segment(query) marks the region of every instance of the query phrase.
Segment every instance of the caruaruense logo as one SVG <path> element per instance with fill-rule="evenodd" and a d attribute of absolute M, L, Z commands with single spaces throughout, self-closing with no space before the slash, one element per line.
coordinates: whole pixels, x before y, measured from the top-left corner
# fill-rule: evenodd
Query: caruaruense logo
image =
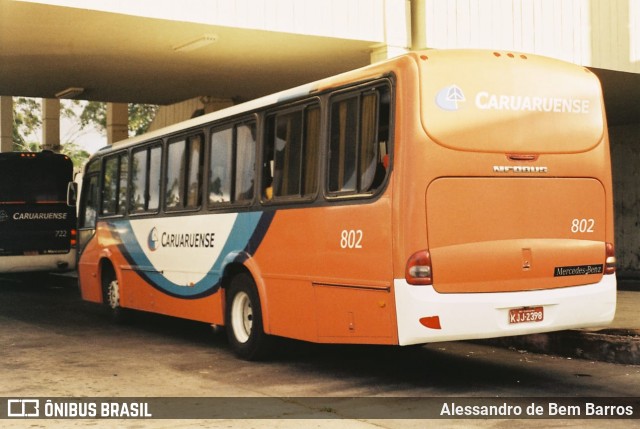
<path fill-rule="evenodd" d="M 436 101 L 437 106 L 444 110 L 449 111 L 456 111 L 460 109 L 459 103 L 467 101 L 461 88 L 454 84 L 453 84 L 442 89 L 437 93 L 435 103 Z"/>
<path fill-rule="evenodd" d="M 147 243 L 148 247 L 152 252 L 157 250 L 158 246 L 159 239 L 158 238 L 158 232 L 156 227 L 153 227 L 149 233 Z"/>

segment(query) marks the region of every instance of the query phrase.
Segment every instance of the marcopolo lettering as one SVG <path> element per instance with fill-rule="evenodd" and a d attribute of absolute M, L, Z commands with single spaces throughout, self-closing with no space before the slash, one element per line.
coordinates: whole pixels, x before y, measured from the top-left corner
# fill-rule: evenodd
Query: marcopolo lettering
<path fill-rule="evenodd" d="M 545 166 L 493 166 L 493 171 L 497 173 L 548 173 L 548 168 Z"/>

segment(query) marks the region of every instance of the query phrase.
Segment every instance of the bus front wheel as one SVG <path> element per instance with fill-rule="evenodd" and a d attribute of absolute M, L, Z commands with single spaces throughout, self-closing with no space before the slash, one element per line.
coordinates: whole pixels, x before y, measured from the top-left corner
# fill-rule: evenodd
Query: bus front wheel
<path fill-rule="evenodd" d="M 270 350 L 271 342 L 271 337 L 264 333 L 260 301 L 253 279 L 246 272 L 233 277 L 226 291 L 226 330 L 229 343 L 233 351 L 238 357 L 248 360 L 258 360 L 266 357 Z"/>
<path fill-rule="evenodd" d="M 129 319 L 127 310 L 122 307 L 120 303 L 120 286 L 116 277 L 109 277 L 105 282 L 105 288 L 104 293 L 105 299 L 105 303 L 108 309 L 112 320 L 117 323 L 125 323 Z"/>

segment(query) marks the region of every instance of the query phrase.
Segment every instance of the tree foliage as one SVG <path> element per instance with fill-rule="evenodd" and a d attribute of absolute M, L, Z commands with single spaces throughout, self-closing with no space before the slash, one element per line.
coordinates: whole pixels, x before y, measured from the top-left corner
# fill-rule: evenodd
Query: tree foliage
<path fill-rule="evenodd" d="M 131 103 L 128 106 L 128 112 L 129 122 L 128 127 L 130 136 L 136 136 L 146 132 L 154 118 L 159 106 L 155 105 Z M 91 125 L 95 126 L 103 132 L 106 128 L 106 103 L 90 101 L 84 107 L 79 117 L 81 126 L 84 127 Z"/>
<path fill-rule="evenodd" d="M 41 105 L 37 99 L 21 97 L 15 97 L 13 104 L 13 150 L 18 151 L 39 151 L 39 136 L 37 133 L 42 126 L 42 113 Z"/>
<path fill-rule="evenodd" d="M 91 154 L 76 141 L 92 128 L 104 135 L 106 131 L 106 103 L 90 101 L 64 100 L 61 103 L 60 118 L 67 118 L 74 124 L 61 139 L 62 152 L 71 157 L 77 167 L 84 164 Z M 42 107 L 40 99 L 21 97 L 15 97 L 13 105 L 14 122 L 13 133 L 13 151 L 40 151 L 42 147 Z M 128 105 L 129 121 L 129 136 L 142 134 L 146 131 L 153 120 L 158 109 L 158 105 L 137 104 L 133 103 Z"/>

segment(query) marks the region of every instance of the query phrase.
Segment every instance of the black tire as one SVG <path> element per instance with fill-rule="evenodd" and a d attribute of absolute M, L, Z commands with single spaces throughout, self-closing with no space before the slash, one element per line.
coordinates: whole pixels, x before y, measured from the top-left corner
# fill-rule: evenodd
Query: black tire
<path fill-rule="evenodd" d="M 272 343 L 272 338 L 264 332 L 260 301 L 255 284 L 251 276 L 242 272 L 234 277 L 226 290 L 226 307 L 225 312 L 226 330 L 228 341 L 232 350 L 237 357 L 246 360 L 258 360 L 266 358 L 271 353 Z"/>

